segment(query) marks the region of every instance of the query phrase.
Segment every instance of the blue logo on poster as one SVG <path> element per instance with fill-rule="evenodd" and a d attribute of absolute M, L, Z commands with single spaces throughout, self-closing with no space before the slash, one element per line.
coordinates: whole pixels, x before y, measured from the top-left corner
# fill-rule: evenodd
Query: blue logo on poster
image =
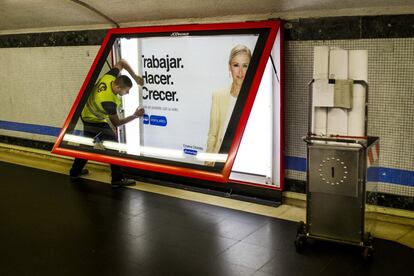
<path fill-rule="evenodd" d="M 149 116 L 145 114 L 143 116 L 143 124 L 149 124 Z"/>
<path fill-rule="evenodd" d="M 185 148 L 184 151 L 185 154 L 192 155 L 197 155 L 197 150 L 189 149 Z"/>
<path fill-rule="evenodd" d="M 167 124 L 167 118 L 164 116 L 151 115 L 150 118 L 150 125 L 161 126 L 166 126 Z"/>

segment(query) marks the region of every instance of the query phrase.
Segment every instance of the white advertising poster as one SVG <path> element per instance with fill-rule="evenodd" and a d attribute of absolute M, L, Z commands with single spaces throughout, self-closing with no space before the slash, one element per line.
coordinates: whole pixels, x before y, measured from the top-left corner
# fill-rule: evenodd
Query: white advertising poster
<path fill-rule="evenodd" d="M 135 124 L 126 124 L 126 131 L 128 153 L 135 154 L 140 151 L 140 155 L 200 165 L 206 164 L 204 160 L 197 158 L 201 154 L 207 152 L 213 91 L 230 91 L 235 78 L 245 78 L 229 67 L 230 54 L 236 45 L 245 45 L 253 53 L 258 36 L 251 34 L 234 35 L 200 36 L 159 37 L 125 39 L 124 43 L 134 45 L 121 53 L 123 59 L 135 58 L 139 60 L 132 62 L 139 68 L 135 68 L 144 79 L 144 85 L 135 93 L 131 93 L 123 98 L 125 114 L 131 114 L 139 104 L 145 108 L 145 115 L 140 128 Z M 221 118 L 220 124 L 227 125 L 232 112 Z M 230 98 L 226 103 L 232 111 L 237 98 Z M 223 130 L 217 139 L 221 139 L 225 132 L 226 126 Z M 212 153 L 218 153 L 217 149 Z"/>

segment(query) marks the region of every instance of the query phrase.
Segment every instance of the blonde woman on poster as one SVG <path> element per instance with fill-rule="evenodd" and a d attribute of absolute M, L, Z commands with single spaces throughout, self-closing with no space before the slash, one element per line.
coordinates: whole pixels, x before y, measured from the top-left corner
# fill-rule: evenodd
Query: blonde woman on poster
<path fill-rule="evenodd" d="M 230 74 L 232 79 L 232 82 L 230 86 L 220 89 L 214 91 L 212 97 L 212 103 L 210 113 L 210 123 L 207 144 L 207 153 L 218 153 L 228 124 L 245 77 L 251 58 L 251 52 L 249 48 L 244 45 L 236 45 L 230 52 L 228 65 Z M 214 162 L 206 162 L 206 165 L 214 165 Z"/>

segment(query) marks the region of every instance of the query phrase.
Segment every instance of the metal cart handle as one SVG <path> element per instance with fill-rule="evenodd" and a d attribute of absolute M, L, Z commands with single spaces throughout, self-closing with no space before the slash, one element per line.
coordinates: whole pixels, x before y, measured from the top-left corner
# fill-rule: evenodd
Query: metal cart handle
<path fill-rule="evenodd" d="M 367 148 L 367 140 L 365 139 L 349 139 L 337 137 L 319 137 L 307 136 L 302 139 L 308 144 L 312 144 L 314 140 L 315 141 L 332 142 L 348 143 L 351 144 L 358 144 L 365 148 Z"/>

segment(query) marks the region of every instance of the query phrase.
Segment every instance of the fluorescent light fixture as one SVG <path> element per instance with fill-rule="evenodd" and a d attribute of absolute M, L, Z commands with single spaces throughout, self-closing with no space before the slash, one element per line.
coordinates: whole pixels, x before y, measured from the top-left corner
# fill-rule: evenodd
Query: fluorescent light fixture
<path fill-rule="evenodd" d="M 92 146 L 94 145 L 93 140 L 92 138 L 80 136 L 69 134 L 65 134 L 63 139 L 64 141 L 76 143 L 85 145 Z"/>
<path fill-rule="evenodd" d="M 201 161 L 221 162 L 223 163 L 226 162 L 228 155 L 229 154 L 225 154 L 207 153 L 198 153 L 195 158 Z"/>
<path fill-rule="evenodd" d="M 272 102 L 273 98 L 272 81 L 272 67 L 271 60 L 269 59 L 261 80 L 255 100 L 238 150 L 232 170 L 241 173 L 259 175 L 263 175 L 272 178 L 272 145 L 273 139 L 272 135 L 273 125 L 273 107 Z"/>
<path fill-rule="evenodd" d="M 140 147 L 140 151 L 135 154 L 136 155 L 141 155 L 159 157 L 163 158 L 168 157 L 177 158 L 181 159 L 185 157 L 182 151 L 159 148 L 149 147 Z M 128 144 L 119 143 L 111 141 L 103 141 L 103 146 L 106 148 L 114 150 L 126 151 L 130 149 Z"/>
<path fill-rule="evenodd" d="M 138 39 L 131 39 L 121 38 L 120 43 L 121 57 L 126 60 L 127 60 L 131 67 L 138 75 L 142 75 L 142 69 L 140 63 L 140 59 L 138 54 L 140 51 L 140 47 Z M 125 136 L 127 147 L 125 151 L 129 154 L 138 155 L 140 154 L 141 140 L 142 131 L 141 126 L 141 120 L 135 120 L 125 125 Z M 136 109 L 141 102 L 140 90 L 139 86 L 134 83 L 128 95 L 123 96 L 123 106 L 125 113 L 125 117 L 133 114 Z M 128 72 L 124 71 L 122 73 L 131 77 Z"/>
<path fill-rule="evenodd" d="M 105 148 L 115 150 L 123 151 L 127 151 L 128 147 L 127 144 L 119 143 L 111 141 L 103 141 L 103 143 L 102 143 Z"/>
<path fill-rule="evenodd" d="M 140 147 L 140 151 L 138 155 L 142 155 L 158 157 L 170 157 L 175 158 L 184 159 L 184 155 L 182 151 L 178 150 L 165 149 L 161 148 L 147 147 Z M 96 146 L 92 138 L 73 135 L 71 134 L 65 134 L 63 140 L 67 142 L 71 142 L 91 146 Z M 102 144 L 105 148 L 115 150 L 124 151 L 128 151 L 128 145 L 123 143 L 119 143 L 112 141 L 103 141 Z M 213 162 L 217 160 L 212 159 Z"/>
<path fill-rule="evenodd" d="M 145 147 L 141 146 L 140 149 L 141 154 L 144 155 L 149 156 L 164 157 L 169 157 L 183 159 L 184 157 L 184 155 L 182 151 L 178 150 L 167 149 L 151 147 Z"/>

